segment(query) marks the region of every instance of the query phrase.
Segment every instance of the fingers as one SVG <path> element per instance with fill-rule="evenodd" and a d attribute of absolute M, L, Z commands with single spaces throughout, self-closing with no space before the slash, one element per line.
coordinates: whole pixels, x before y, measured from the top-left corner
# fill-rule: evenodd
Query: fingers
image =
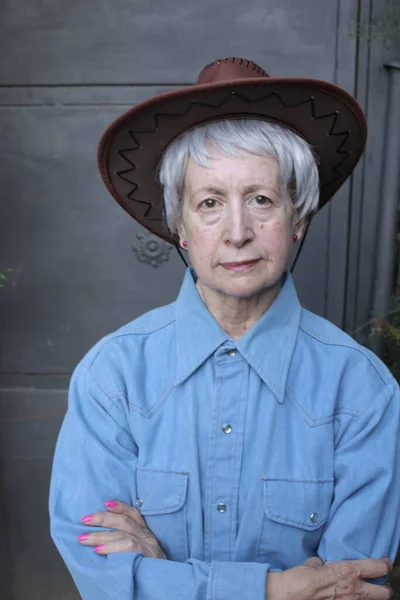
<path fill-rule="evenodd" d="M 393 569 L 393 565 L 389 558 L 385 558 L 381 559 L 367 559 L 360 561 L 356 562 L 360 562 L 361 574 L 362 578 L 377 578 L 389 575 Z M 375 573 L 372 575 L 367 573 Z"/>
<path fill-rule="evenodd" d="M 352 569 L 360 579 L 372 579 L 384 577 L 390 574 L 393 568 L 391 561 L 387 558 L 378 559 L 368 558 L 367 559 L 346 561 L 338 561 L 338 563 L 329 563 L 331 567 L 336 564 L 340 565 L 340 563 Z"/>
<path fill-rule="evenodd" d="M 352 591 L 351 597 L 356 599 L 371 600 L 389 600 L 392 594 L 391 590 L 388 586 L 370 583 L 364 580 L 379 579 L 388 575 L 392 569 L 392 563 L 388 558 L 382 559 L 374 559 L 352 560 L 330 562 L 325 564 L 324 569 L 330 571 L 336 581 L 334 586 L 336 597 L 340 598 L 342 594 L 348 595 L 349 588 Z"/>
<path fill-rule="evenodd" d="M 139 510 L 138 509 L 127 504 L 126 503 L 113 500 L 111 500 L 104 503 L 108 511 L 117 514 L 123 514 L 129 517 L 135 521 L 142 526 L 147 526 Z"/>
<path fill-rule="evenodd" d="M 117 531 L 111 532 L 103 531 L 80 535 L 77 539 L 79 543 L 84 546 L 93 547 L 94 552 L 101 555 L 106 555 L 121 552 L 136 552 L 148 557 L 155 558 L 166 559 L 166 556 L 159 545 L 157 541 L 151 533 L 146 537 L 138 537 Z"/>
<path fill-rule="evenodd" d="M 147 529 L 144 519 L 135 508 L 131 507 L 122 503 L 117 503 L 124 506 L 106 506 L 108 512 L 96 512 L 83 518 L 82 521 L 86 526 L 101 527 L 108 529 L 113 529 L 130 534 L 140 534 L 145 529 Z"/>
<path fill-rule="evenodd" d="M 104 555 L 121 552 L 136 552 L 148 557 L 163 559 L 167 559 L 155 536 L 148 528 L 140 512 L 126 503 L 111 500 L 104 503 L 108 512 L 100 511 L 82 518 L 81 522 L 88 526 L 115 530 L 85 533 L 77 537 L 78 542 L 87 546 L 93 546 L 96 553 Z"/>
<path fill-rule="evenodd" d="M 126 536 L 123 539 L 111 541 L 107 543 L 99 545 L 94 548 L 97 554 L 104 555 L 121 552 L 135 552 L 142 553 L 142 546 L 135 542 L 135 540 L 131 537 Z"/>
<path fill-rule="evenodd" d="M 392 596 L 392 592 L 391 588 L 385 585 L 378 585 L 374 584 L 364 583 L 361 597 L 367 600 L 389 600 Z"/>
<path fill-rule="evenodd" d="M 149 550 L 144 550 L 143 544 L 138 540 L 136 540 L 131 536 L 117 532 L 100 532 L 89 534 L 86 539 L 80 541 L 81 545 L 92 546 L 96 554 L 105 555 L 121 552 L 133 552 L 146 553 L 146 555 L 152 557 Z"/>
<path fill-rule="evenodd" d="M 117 541 L 126 537 L 127 534 L 116 531 L 101 531 L 97 532 L 94 532 L 87 534 L 86 533 L 78 536 L 77 540 L 83 545 L 88 546 L 96 546 L 113 542 Z"/>

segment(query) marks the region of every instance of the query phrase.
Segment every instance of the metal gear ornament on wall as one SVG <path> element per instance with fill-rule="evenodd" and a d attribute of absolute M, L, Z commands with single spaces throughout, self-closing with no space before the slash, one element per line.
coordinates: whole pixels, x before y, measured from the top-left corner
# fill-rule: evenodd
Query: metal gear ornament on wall
<path fill-rule="evenodd" d="M 145 263 L 149 264 L 155 268 L 159 267 L 164 262 L 168 261 L 170 257 L 172 246 L 149 232 L 145 232 L 136 235 L 136 242 L 132 244 L 132 249 L 135 253 L 138 260 Z"/>

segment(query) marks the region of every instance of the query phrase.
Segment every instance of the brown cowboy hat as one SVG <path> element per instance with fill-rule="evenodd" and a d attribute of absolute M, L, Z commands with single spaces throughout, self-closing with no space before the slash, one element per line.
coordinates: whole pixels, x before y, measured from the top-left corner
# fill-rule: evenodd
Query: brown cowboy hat
<path fill-rule="evenodd" d="M 271 77 L 254 62 L 239 58 L 227 58 L 215 61 L 203 68 L 195 85 L 153 96 L 125 112 L 110 125 L 101 138 L 98 151 L 98 165 L 105 184 L 114 198 L 133 218 L 156 235 L 170 242 L 174 242 L 164 222 L 162 192 L 157 179 L 157 170 L 163 153 L 172 140 L 187 130 L 204 123 L 225 118 L 258 118 L 276 121 L 294 130 L 311 145 L 317 158 L 320 180 L 320 196 L 319 209 L 325 205 L 352 172 L 361 156 L 366 140 L 367 129 L 364 114 L 355 99 L 343 89 L 326 81 L 305 78 Z"/>

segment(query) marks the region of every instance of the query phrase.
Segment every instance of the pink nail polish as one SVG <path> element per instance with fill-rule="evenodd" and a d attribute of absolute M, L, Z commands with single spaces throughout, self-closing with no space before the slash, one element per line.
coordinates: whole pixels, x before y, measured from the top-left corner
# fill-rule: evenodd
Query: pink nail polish
<path fill-rule="evenodd" d="M 86 523 L 91 521 L 93 517 L 93 515 L 88 515 L 81 519 L 81 522 Z"/>
<path fill-rule="evenodd" d="M 118 502 L 111 500 L 109 501 L 107 501 L 104 503 L 107 508 L 113 508 L 117 506 L 118 504 Z"/>
<path fill-rule="evenodd" d="M 77 540 L 80 542 L 85 541 L 88 537 L 89 534 L 83 534 L 79 536 L 78 536 Z"/>
<path fill-rule="evenodd" d="M 103 550 L 104 546 L 104 543 L 103 545 L 99 545 L 95 547 L 94 546 L 94 551 L 97 552 L 99 552 Z"/>

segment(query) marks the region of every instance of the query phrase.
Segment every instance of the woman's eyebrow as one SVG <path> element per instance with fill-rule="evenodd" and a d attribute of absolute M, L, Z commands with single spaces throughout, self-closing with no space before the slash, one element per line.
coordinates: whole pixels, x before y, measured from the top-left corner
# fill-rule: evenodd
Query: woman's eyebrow
<path fill-rule="evenodd" d="M 221 195 L 225 193 L 225 190 L 221 187 L 220 187 L 212 185 L 208 186 L 202 187 L 196 190 L 194 190 L 194 194 L 206 193 L 210 193 L 217 194 Z"/>
<path fill-rule="evenodd" d="M 266 182 L 261 182 L 259 183 L 255 183 L 247 185 L 242 188 L 242 193 L 248 194 L 249 193 L 253 193 L 258 191 L 268 189 L 272 191 L 276 194 L 278 194 L 277 190 Z M 215 185 L 211 185 L 209 186 L 205 186 L 198 189 L 194 190 L 194 194 L 209 193 L 223 195 L 226 191 L 223 187 L 219 187 Z"/>
<path fill-rule="evenodd" d="M 268 182 L 258 182 L 260 183 L 255 183 L 248 185 L 243 188 L 243 192 L 247 194 L 248 193 L 253 193 L 258 191 L 267 189 L 272 191 L 276 194 L 278 193 L 274 186 L 268 184 Z"/>

